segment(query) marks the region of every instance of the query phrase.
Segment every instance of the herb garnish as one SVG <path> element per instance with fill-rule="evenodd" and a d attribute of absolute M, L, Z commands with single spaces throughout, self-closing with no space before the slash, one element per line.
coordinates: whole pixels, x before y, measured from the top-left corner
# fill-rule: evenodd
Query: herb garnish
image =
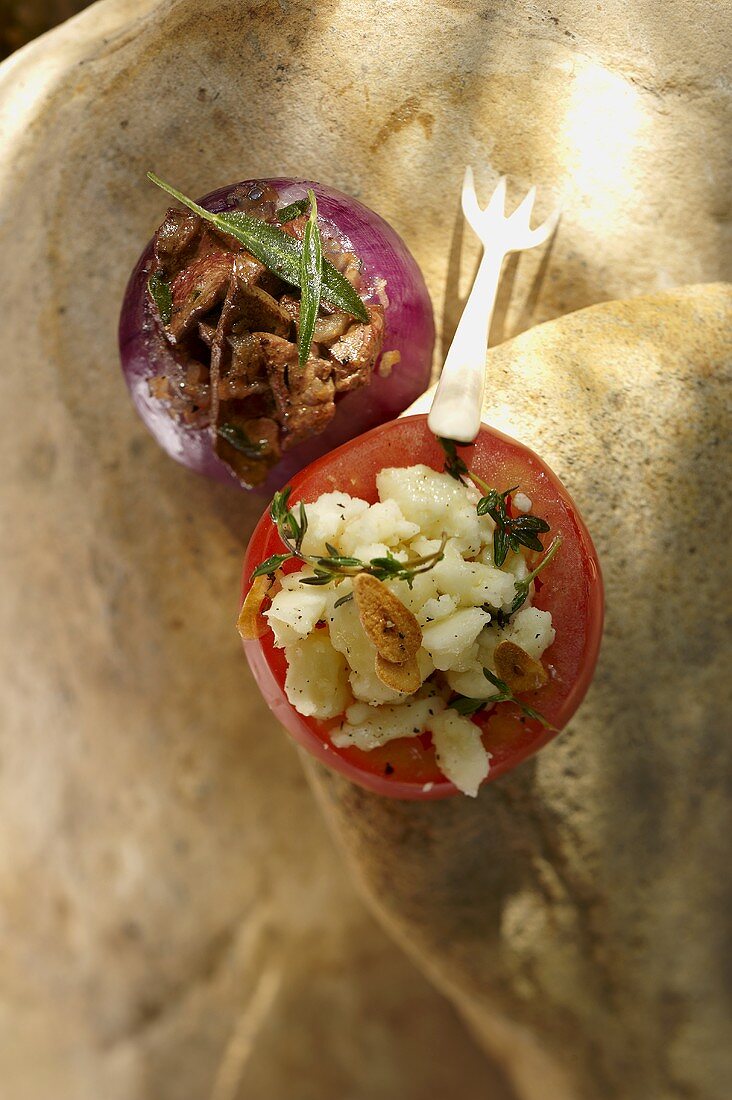
<path fill-rule="evenodd" d="M 484 494 L 478 502 L 477 511 L 479 517 L 488 514 L 494 520 L 493 553 L 494 564 L 499 568 L 503 565 L 510 550 L 518 554 L 520 545 L 541 552 L 544 547 L 538 535 L 550 531 L 550 525 L 544 520 L 530 514 L 511 517 L 507 514 L 506 505 L 509 496 L 517 490 L 517 485 L 500 493 L 491 487 L 481 478 L 469 469 L 465 462 L 457 453 L 457 441 L 437 437 L 445 453 L 444 471 L 464 485 L 466 477 Z"/>
<path fill-rule="evenodd" d="M 437 438 L 445 454 L 444 472 L 448 474 L 459 482 L 463 482 L 464 476 L 470 476 L 470 472 L 465 462 L 457 453 L 458 442 L 442 437 Z"/>
<path fill-rule="evenodd" d="M 252 254 L 271 271 L 284 281 L 301 288 L 301 258 L 303 244 L 281 229 L 249 214 L 239 211 L 216 213 L 207 210 L 149 171 L 148 178 L 168 194 L 223 232 L 237 239 Z M 363 302 L 354 288 L 342 274 L 328 261 L 324 260 L 322 264 L 322 282 L 321 297 L 329 304 L 343 310 L 364 323 L 368 323 L 369 315 Z"/>
<path fill-rule="evenodd" d="M 147 285 L 148 290 L 156 306 L 163 324 L 168 324 L 171 318 L 172 312 L 172 295 L 170 283 L 166 280 L 161 273 L 156 271 L 151 274 L 148 280 Z"/>
<path fill-rule="evenodd" d="M 304 214 L 308 207 L 310 199 L 307 196 L 297 200 L 276 212 L 276 219 L 280 224 L 284 224 Z"/>
<path fill-rule="evenodd" d="M 252 441 L 243 429 L 233 423 L 223 423 L 216 428 L 216 433 L 238 451 L 249 457 L 260 457 L 266 445 L 260 441 Z"/>
<path fill-rule="evenodd" d="M 533 581 L 536 577 L 549 563 L 559 550 L 562 542 L 562 535 L 556 535 L 552 541 L 546 553 L 534 569 L 521 580 L 515 582 L 516 594 L 512 604 L 510 614 L 514 614 L 524 603 L 528 597 L 530 586 Z"/>
<path fill-rule="evenodd" d="M 404 579 L 411 588 L 414 577 L 430 569 L 443 558 L 447 536 L 443 536 L 439 549 L 431 554 L 415 558 L 405 562 L 400 561 L 388 552 L 387 556 L 374 558 L 367 562 L 354 557 L 339 554 L 337 548 L 326 542 L 327 557 L 302 553 L 302 546 L 308 523 L 304 502 L 300 503 L 297 517 L 287 506 L 291 490 L 289 486 L 274 495 L 270 508 L 270 515 L 288 552 L 273 555 L 258 566 L 252 574 L 251 581 L 259 576 L 275 572 L 286 561 L 297 558 L 314 566 L 314 576 L 301 578 L 301 583 L 318 586 L 327 584 L 339 577 L 368 573 L 380 580 L 393 579 Z M 351 598 L 349 594 L 337 601 L 336 607 Z"/>
<path fill-rule="evenodd" d="M 526 705 L 516 698 L 506 682 L 502 680 L 486 668 L 482 668 L 484 676 L 498 689 L 498 693 L 484 699 L 474 699 L 463 696 L 458 696 L 450 702 L 449 706 L 463 716 L 470 717 L 478 713 L 487 706 L 503 702 L 511 702 L 516 704 L 527 717 L 539 721 L 542 726 L 549 730 L 556 731 L 555 727 L 551 725 L 546 718 L 533 708 Z"/>
<path fill-rule="evenodd" d="M 300 261 L 300 277 L 301 295 L 300 318 L 298 328 L 298 360 L 300 368 L 304 368 L 309 356 L 321 299 L 322 261 L 322 244 L 317 222 L 317 204 L 314 192 L 309 189 L 310 214 L 304 230 L 303 245 Z"/>

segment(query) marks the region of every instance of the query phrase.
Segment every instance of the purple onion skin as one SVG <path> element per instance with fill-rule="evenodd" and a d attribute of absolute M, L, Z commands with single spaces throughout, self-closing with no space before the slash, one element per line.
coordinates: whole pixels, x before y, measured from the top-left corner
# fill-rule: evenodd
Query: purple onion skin
<path fill-rule="evenodd" d="M 363 264 L 365 286 L 371 285 L 375 279 L 385 278 L 389 305 L 385 312 L 384 352 L 398 350 L 402 358 L 386 379 L 375 371 L 369 386 L 347 393 L 337 400 L 335 416 L 323 433 L 286 451 L 257 491 L 271 495 L 307 464 L 343 443 L 395 417 L 421 395 L 429 385 L 435 333 L 432 306 L 421 271 L 401 238 L 381 217 L 356 200 L 332 188 L 306 180 L 277 178 L 257 181 L 246 181 L 213 191 L 198 202 L 215 213 L 237 208 L 232 192 L 257 182 L 274 188 L 283 207 L 304 196 L 311 187 L 317 198 L 319 216 L 349 239 Z M 225 464 L 214 453 L 210 428 L 189 428 L 171 418 L 164 403 L 149 394 L 148 383 L 152 377 L 165 373 L 173 357 L 146 289 L 153 253 L 152 240 L 146 247 L 131 276 L 124 296 L 119 327 L 119 342 L 122 367 L 136 409 L 159 444 L 172 458 L 200 474 L 243 488 Z"/>

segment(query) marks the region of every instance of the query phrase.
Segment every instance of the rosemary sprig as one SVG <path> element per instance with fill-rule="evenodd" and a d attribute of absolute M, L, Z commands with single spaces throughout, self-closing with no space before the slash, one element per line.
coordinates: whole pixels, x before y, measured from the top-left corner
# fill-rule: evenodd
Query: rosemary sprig
<path fill-rule="evenodd" d="M 170 283 L 166 280 L 161 273 L 156 271 L 151 274 L 148 280 L 147 285 L 148 291 L 156 306 L 163 324 L 168 324 L 171 318 L 172 310 L 172 295 Z"/>
<path fill-rule="evenodd" d="M 483 668 L 483 675 L 498 689 L 498 693 L 485 699 L 474 699 L 463 696 L 458 696 L 450 702 L 449 706 L 463 716 L 469 717 L 478 713 L 487 706 L 504 702 L 511 702 L 517 705 L 526 716 L 539 722 L 546 729 L 556 732 L 556 728 L 538 711 L 517 699 L 507 684 L 488 669 Z"/>
<path fill-rule="evenodd" d="M 466 477 L 484 494 L 476 505 L 478 516 L 490 515 L 495 524 L 493 539 L 493 557 L 495 565 L 500 568 L 506 560 L 509 550 L 518 553 L 521 545 L 541 553 L 544 547 L 538 535 L 549 532 L 551 526 L 544 520 L 531 514 L 509 517 L 506 506 L 508 499 L 519 487 L 515 486 L 502 492 L 496 490 L 468 468 L 467 464 L 457 453 L 458 442 L 438 437 L 445 454 L 444 471 L 464 485 Z"/>
<path fill-rule="evenodd" d="M 294 286 L 301 286 L 300 264 L 303 244 L 281 229 L 249 214 L 239 211 L 233 211 L 217 214 L 205 209 L 149 171 L 147 177 L 159 187 L 179 202 L 222 231 L 240 241 L 246 249 L 278 277 Z M 369 315 L 362 300 L 348 280 L 328 261 L 323 260 L 321 297 L 330 304 L 345 311 L 364 323 L 368 323 Z"/>
<path fill-rule="evenodd" d="M 310 199 L 306 196 L 297 200 L 276 212 L 276 219 L 280 224 L 284 224 L 296 218 L 305 213 L 309 204 Z"/>
<path fill-rule="evenodd" d="M 310 353 L 316 322 L 320 306 L 322 277 L 322 244 L 317 222 L 317 201 L 313 191 L 309 189 L 310 215 L 305 227 L 300 265 L 301 304 L 298 331 L 298 361 L 301 368 L 305 367 Z"/>
<path fill-rule="evenodd" d="M 341 555 L 333 545 L 326 543 L 327 556 L 305 554 L 301 549 L 308 523 L 306 509 L 301 500 L 297 517 L 287 506 L 291 490 L 289 486 L 274 495 L 270 508 L 270 515 L 288 553 L 272 555 L 258 566 L 252 574 L 251 581 L 259 576 L 275 572 L 284 562 L 296 558 L 313 566 L 313 576 L 302 578 L 301 583 L 318 586 L 327 584 L 339 577 L 368 573 L 380 580 L 393 579 L 404 579 L 411 588 L 415 576 L 430 569 L 443 558 L 447 536 L 443 536 L 439 549 L 430 554 L 402 562 L 389 553 L 383 557 L 378 557 L 365 562 L 355 557 Z M 350 594 L 337 601 L 336 607 L 351 598 Z"/>

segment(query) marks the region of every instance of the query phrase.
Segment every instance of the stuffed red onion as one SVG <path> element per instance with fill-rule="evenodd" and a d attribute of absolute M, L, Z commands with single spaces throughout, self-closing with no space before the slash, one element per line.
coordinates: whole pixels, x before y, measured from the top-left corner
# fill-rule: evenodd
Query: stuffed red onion
<path fill-rule="evenodd" d="M 210 477 L 272 492 L 312 460 L 401 412 L 428 386 L 435 329 L 429 297 L 417 264 L 396 232 L 370 209 L 338 191 L 302 180 L 270 179 L 239 183 L 210 193 L 200 203 L 206 211 L 239 217 L 296 250 L 307 230 L 308 194 L 312 194 L 323 257 L 323 283 L 307 361 L 299 357 L 301 290 L 274 264 L 267 266 L 234 237 L 195 212 L 171 208 L 137 264 L 128 285 L 121 314 L 119 336 L 123 369 L 135 406 L 157 441 L 175 460 Z"/>

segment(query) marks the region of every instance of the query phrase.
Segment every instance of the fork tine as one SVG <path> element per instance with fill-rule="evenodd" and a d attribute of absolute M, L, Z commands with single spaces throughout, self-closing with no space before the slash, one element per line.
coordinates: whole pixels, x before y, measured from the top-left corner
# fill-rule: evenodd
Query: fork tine
<path fill-rule="evenodd" d="M 481 210 L 477 198 L 474 185 L 474 174 L 471 166 L 467 166 L 465 171 L 463 183 L 461 201 L 463 214 L 470 225 L 474 228 L 481 214 Z"/>
<path fill-rule="evenodd" d="M 514 219 L 518 222 L 521 218 L 525 216 L 527 229 L 530 227 L 531 215 L 536 195 L 536 186 L 532 186 L 524 198 L 511 216 Z"/>
<path fill-rule="evenodd" d="M 531 232 L 532 238 L 532 247 L 542 244 L 552 235 L 558 223 L 562 213 L 562 206 L 560 203 L 552 213 L 541 225 Z"/>
<path fill-rule="evenodd" d="M 507 178 L 505 175 L 500 178 L 485 210 L 485 214 L 497 215 L 501 217 L 505 215 L 505 204 L 507 184 Z"/>

